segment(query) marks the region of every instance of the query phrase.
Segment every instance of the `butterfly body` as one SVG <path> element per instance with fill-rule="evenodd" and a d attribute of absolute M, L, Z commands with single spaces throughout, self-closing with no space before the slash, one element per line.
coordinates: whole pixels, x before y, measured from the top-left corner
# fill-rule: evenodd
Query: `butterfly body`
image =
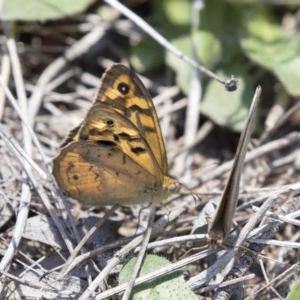
<path fill-rule="evenodd" d="M 86 204 L 93 205 L 150 203 L 159 203 L 167 198 L 169 194 L 179 192 L 180 184 L 167 175 L 167 161 L 165 151 L 157 116 L 150 95 L 136 74 L 123 65 L 117 64 L 106 71 L 102 78 L 101 86 L 92 106 L 82 123 L 72 131 L 64 142 L 60 152 L 53 162 L 53 173 L 59 186 L 68 195 Z"/>

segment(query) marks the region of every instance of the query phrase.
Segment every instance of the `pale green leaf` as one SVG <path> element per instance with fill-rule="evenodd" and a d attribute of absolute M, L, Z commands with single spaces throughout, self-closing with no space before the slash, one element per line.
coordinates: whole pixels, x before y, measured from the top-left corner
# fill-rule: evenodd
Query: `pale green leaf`
<path fill-rule="evenodd" d="M 287 298 L 287 300 L 299 300 L 300 298 L 300 282 L 298 281 L 295 285 L 292 290 L 289 294 Z"/>
<path fill-rule="evenodd" d="M 188 25 L 191 23 L 191 1 L 181 0 L 183 1 L 173 0 L 169 0 L 167 1 L 161 1 L 162 8 L 166 13 L 168 17 L 170 22 L 177 26 Z"/>
<path fill-rule="evenodd" d="M 134 288 L 130 300 L 142 300 L 146 299 L 153 300 L 171 300 L 175 299 L 180 300 L 198 300 L 197 296 L 192 292 L 186 284 L 182 275 L 180 271 L 175 271 L 165 275 L 138 286 Z M 144 259 L 138 276 L 142 276 L 167 266 L 171 264 L 167 259 L 154 255 L 147 255 Z M 119 284 L 126 283 L 129 279 L 135 264 L 137 258 L 132 258 L 123 268 L 120 273 L 119 278 Z"/>
<path fill-rule="evenodd" d="M 200 32 L 202 31 L 196 33 L 196 40 L 197 42 L 196 46 L 202 64 L 206 66 L 211 69 L 220 61 L 222 52 L 222 46 L 219 40 L 215 38 L 213 34 L 209 32 Z M 190 72 L 191 68 L 187 63 L 180 58 L 169 52 L 166 52 L 166 61 L 169 66 L 175 71 L 176 75 L 176 79 L 177 83 L 184 92 L 188 94 L 189 90 L 190 76 Z M 192 44 L 190 36 L 183 36 L 172 40 L 172 44 L 182 51 L 184 53 L 190 56 L 192 55 Z"/>
<path fill-rule="evenodd" d="M 7 20 L 13 20 L 36 21 L 42 21 L 50 19 L 55 19 L 76 14 L 86 9 L 94 0 L 33 0 L 3 0 L 2 15 L 2 19 Z"/>
<path fill-rule="evenodd" d="M 145 36 L 140 43 L 132 47 L 131 50 L 130 60 L 131 64 L 137 72 L 142 73 L 148 70 L 161 66 L 164 61 L 164 51 L 162 47 L 155 41 L 151 37 Z"/>
<path fill-rule="evenodd" d="M 222 78 L 230 78 L 233 73 L 235 77 L 239 79 L 239 84 L 238 89 L 234 92 L 226 92 L 223 85 L 214 80 L 210 80 L 206 87 L 199 111 L 207 116 L 217 124 L 237 132 L 241 132 L 244 126 L 245 120 L 248 114 L 254 92 L 253 83 L 251 77 L 247 75 L 238 62 L 237 64 L 224 67 L 220 70 L 216 70 L 216 74 Z"/>
<path fill-rule="evenodd" d="M 247 22 L 245 22 L 248 32 L 241 40 L 241 45 L 246 55 L 247 55 L 255 62 L 273 72 L 291 95 L 298 96 L 300 95 L 300 71 L 300 36 L 294 36 L 282 28 L 282 26 L 275 24 L 268 16 L 261 14 L 253 14 L 247 18 Z"/>

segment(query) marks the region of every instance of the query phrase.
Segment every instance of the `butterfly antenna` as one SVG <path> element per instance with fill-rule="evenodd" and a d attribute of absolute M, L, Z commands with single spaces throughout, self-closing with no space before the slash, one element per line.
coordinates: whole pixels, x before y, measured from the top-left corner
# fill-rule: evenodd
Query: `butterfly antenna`
<path fill-rule="evenodd" d="M 200 196 L 195 193 L 184 184 L 181 185 L 189 192 L 181 192 L 178 194 L 182 196 L 187 195 L 191 195 L 193 198 L 195 202 L 195 204 L 196 204 L 198 200 L 201 204 L 202 202 L 202 200 Z"/>
<path fill-rule="evenodd" d="M 206 246 L 199 247 L 195 247 L 188 250 L 177 260 L 179 261 L 187 257 L 189 253 L 193 252 L 194 251 L 198 251 L 203 250 L 207 248 L 208 248 L 207 244 Z"/>

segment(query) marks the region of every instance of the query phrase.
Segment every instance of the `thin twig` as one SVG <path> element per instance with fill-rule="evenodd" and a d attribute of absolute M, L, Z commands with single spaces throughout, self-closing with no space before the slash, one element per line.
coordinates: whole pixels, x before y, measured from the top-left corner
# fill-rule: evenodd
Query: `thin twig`
<path fill-rule="evenodd" d="M 132 241 L 124 247 L 118 252 L 115 255 L 107 264 L 105 268 L 102 271 L 94 280 L 84 292 L 79 299 L 80 300 L 86 300 L 96 289 L 104 279 L 105 277 L 109 275 L 110 270 L 116 266 L 119 263 L 120 259 L 124 257 L 124 255 L 131 251 L 141 243 L 143 239 L 143 236 L 139 236 Z"/>
<path fill-rule="evenodd" d="M 253 299 L 253 295 L 254 296 L 259 293 L 265 289 L 269 287 L 276 281 L 282 278 L 286 277 L 286 275 L 292 271 L 293 271 L 299 268 L 299 264 L 294 264 L 296 265 L 293 265 L 271 281 L 265 286 L 257 290 L 249 297 L 245 298 L 245 300 L 248 300 Z"/>
<path fill-rule="evenodd" d="M 30 202 L 31 202 L 31 194 L 29 182 L 29 179 L 26 173 L 23 170 L 22 176 L 21 197 L 21 201 L 14 230 L 13 235 L 5 253 L 1 261 L 0 266 L 0 270 L 4 271 L 8 269 L 18 247 L 22 237 L 28 215 Z M 23 111 L 25 116 L 24 115 L 25 122 L 26 120 L 27 102 L 23 79 L 22 75 L 21 66 L 19 59 L 15 41 L 9 34 L 8 25 L 5 21 L 2 21 L 2 25 L 5 33 L 7 37 L 7 46 L 10 57 L 14 79 L 19 100 L 20 107 Z M 27 131 L 23 123 L 22 127 L 23 135 L 23 144 L 24 150 L 30 157 L 31 155 L 32 146 L 30 136 Z M 0 287 L 0 294 L 3 288 L 3 284 L 1 282 Z"/>
<path fill-rule="evenodd" d="M 291 132 L 285 136 L 276 140 L 270 142 L 247 153 L 245 159 L 245 163 L 247 163 L 262 156 L 272 152 L 272 151 L 279 150 L 286 147 L 290 146 L 294 143 L 300 141 L 300 132 Z M 218 177 L 231 169 L 233 164 L 233 160 L 232 160 L 225 163 L 213 170 L 201 176 L 199 180 L 202 184 L 208 181 Z"/>
<path fill-rule="evenodd" d="M 239 277 L 245 273 L 250 267 L 256 258 L 255 253 L 260 253 L 265 245 L 258 244 L 254 243 L 250 243 L 250 244 L 247 248 L 251 251 L 245 251 L 240 257 L 238 262 L 235 262 L 233 267 L 231 270 L 224 278 L 225 282 L 227 279 Z M 233 292 L 236 287 L 237 286 L 233 285 L 226 288 L 222 288 L 218 289 L 214 295 L 215 299 L 221 294 L 228 299 Z M 276 224 L 278 226 L 265 233 L 259 237 L 266 239 L 270 238 L 277 232 L 280 222 L 278 221 L 273 221 L 274 225 Z M 293 199 L 286 202 L 280 209 L 285 215 L 288 211 L 290 212 L 295 209 L 295 205 L 290 205 L 290 201 L 294 202 Z M 298 207 L 300 207 L 300 203 L 299 198 L 298 201 Z M 295 197 L 296 198 L 300 197 Z"/>
<path fill-rule="evenodd" d="M 13 146 L 9 143 L 7 145 L 13 154 L 14 153 L 15 157 L 19 162 L 23 169 L 25 171 L 33 186 L 36 190 L 38 194 L 43 202 L 49 213 L 54 222 L 63 238 L 69 251 L 72 252 L 73 250 L 72 243 L 71 243 L 69 238 L 65 231 L 64 227 L 61 224 L 54 212 L 54 208 L 53 208 L 49 199 L 47 195 L 41 186 L 37 183 L 30 170 L 27 163 L 21 158 L 19 154 Z M 3 138 L 1 131 L 0 132 L 0 136 Z M 4 141 L 6 140 L 5 138 Z"/>
<path fill-rule="evenodd" d="M 47 179 L 47 175 L 46 174 L 31 158 L 21 147 L 17 142 L 13 136 L 5 130 L 1 123 L 0 126 L 0 130 L 2 134 L 3 138 L 5 138 L 8 144 L 9 142 L 19 153 L 28 163 L 30 166 L 34 168 L 43 179 Z"/>
<path fill-rule="evenodd" d="M 37 139 L 36 135 L 30 126 L 28 121 L 24 112 L 20 107 L 17 102 L 8 88 L 4 83 L 0 75 L 0 84 L 2 87 L 8 99 L 17 113 L 21 120 L 23 125 L 26 129 L 30 135 L 38 150 L 41 155 L 42 158 L 45 165 L 48 169 L 48 171 L 51 171 L 49 163 L 49 161 L 46 157 L 38 139 Z"/>
<path fill-rule="evenodd" d="M 189 287 L 192 289 L 197 289 L 209 280 L 228 265 L 229 261 L 235 256 L 238 250 L 237 247 L 241 245 L 246 238 L 249 233 L 257 223 L 263 216 L 264 214 L 278 197 L 279 197 L 279 193 L 276 193 L 266 201 L 264 203 L 260 209 L 260 211 L 250 218 L 248 222 L 241 231 L 241 232 L 235 244 L 236 247 L 230 249 L 218 259 L 218 261 L 204 271 L 197 275 L 191 278 L 188 282 Z M 227 280 L 232 279 L 231 277 Z"/>
<path fill-rule="evenodd" d="M 127 285 L 126 289 L 122 298 L 122 300 L 129 300 L 133 287 L 135 282 L 142 263 L 147 247 L 149 241 L 151 236 L 153 223 L 155 215 L 156 210 L 155 206 L 151 206 L 150 209 L 149 215 L 148 224 L 146 231 L 144 235 L 143 241 L 138 254 L 137 259 L 135 263 L 134 269 L 133 269 Z"/>
<path fill-rule="evenodd" d="M 200 114 L 202 91 L 202 85 L 200 73 L 199 69 L 194 66 L 191 70 L 191 74 L 188 98 L 188 103 L 186 111 L 185 125 L 184 140 L 184 148 L 190 148 L 194 142 L 197 134 L 198 126 L 200 119 Z M 191 23 L 191 33 L 192 51 L 193 59 L 200 65 L 199 52 L 199 48 L 198 44 L 199 40 L 197 37 L 197 31 L 199 30 L 200 20 L 200 12 L 203 7 L 203 1 L 193 0 L 191 7 L 191 16 L 192 14 Z M 191 169 L 193 161 L 192 153 L 190 151 L 186 151 L 184 160 L 182 160 L 184 164 L 182 164 L 181 169 L 184 170 L 183 174 L 187 177 L 186 180 L 191 180 Z"/>
<path fill-rule="evenodd" d="M 30 104 L 28 109 L 33 121 L 41 105 L 42 98 L 44 94 L 47 85 L 66 65 L 82 55 L 82 54 L 87 53 L 90 48 L 104 36 L 105 30 L 101 25 L 96 27 L 87 34 L 80 40 L 73 45 L 65 51 L 64 55 L 58 58 L 54 61 L 46 68 L 38 79 L 36 88 L 31 96 L 30 100 Z"/>
<path fill-rule="evenodd" d="M 98 221 L 87 233 L 78 244 L 71 254 L 61 271 L 57 278 L 57 280 L 62 280 L 66 275 L 66 273 L 69 268 L 71 263 L 73 262 L 79 251 L 89 239 L 98 228 L 111 216 L 112 216 L 115 211 L 119 206 L 120 205 L 114 205 L 105 215 L 105 216 Z"/>
<path fill-rule="evenodd" d="M 187 258 L 183 259 L 165 267 L 138 278 L 137 279 L 135 283 L 135 286 L 156 278 L 167 274 L 177 270 L 187 265 L 200 260 L 216 253 L 217 253 L 217 250 L 214 250 L 208 249 L 201 252 L 202 253 L 197 253 Z M 125 283 L 102 293 L 95 298 L 98 300 L 100 300 L 124 291 L 127 285 L 127 283 Z"/>
<path fill-rule="evenodd" d="M 219 284 L 215 284 L 209 285 L 200 289 L 197 290 L 197 293 L 204 293 L 215 289 L 221 287 L 223 287 L 237 283 L 248 280 L 255 278 L 257 276 L 254 274 L 248 274 L 250 275 L 243 276 L 235 279 L 229 280 L 225 282 L 223 282 Z"/>
<path fill-rule="evenodd" d="M 148 34 L 166 49 L 180 58 L 192 66 L 199 69 L 202 73 L 212 78 L 225 85 L 228 81 L 219 77 L 209 70 L 204 67 L 200 65 L 195 61 L 183 53 L 175 47 L 166 39 L 141 18 L 117 0 L 103 0 L 107 3 L 113 7 L 124 15 L 129 19 L 134 22 L 134 23 Z"/>
<path fill-rule="evenodd" d="M 7 86 L 8 82 L 10 75 L 11 72 L 9 55 L 6 53 L 2 53 L 1 62 L 1 71 L 0 75 L 3 79 L 3 84 Z M 2 119 L 4 110 L 5 102 L 5 93 L 3 89 L 0 89 L 0 122 Z"/>
<path fill-rule="evenodd" d="M 100 274 L 94 279 L 93 283 L 89 285 L 88 289 L 83 293 L 79 300 L 86 300 L 95 290 L 103 280 L 115 266 L 119 263 L 122 258 L 135 248 L 142 242 L 143 236 L 139 236 L 134 239 L 118 252 L 115 255 L 107 264 Z M 164 228 L 168 222 L 170 222 L 179 216 L 185 209 L 184 207 L 177 209 L 172 211 L 168 216 L 164 216 L 157 221 L 155 223 L 152 231 L 154 235 L 162 229 L 160 228 Z M 123 288 L 121 291 L 125 290 L 126 283 Z M 140 278 L 138 278 L 136 282 L 139 282 Z"/>

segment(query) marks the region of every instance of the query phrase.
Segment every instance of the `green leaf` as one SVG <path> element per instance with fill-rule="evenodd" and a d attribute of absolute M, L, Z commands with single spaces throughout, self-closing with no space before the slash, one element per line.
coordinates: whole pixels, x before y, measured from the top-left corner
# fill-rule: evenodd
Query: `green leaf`
<path fill-rule="evenodd" d="M 205 88 L 200 110 L 204 114 L 217 124 L 228 128 L 234 131 L 241 132 L 244 125 L 244 121 L 247 116 L 253 94 L 253 83 L 251 77 L 247 75 L 246 70 L 242 67 L 242 63 L 239 59 L 227 64 L 219 64 L 222 53 L 222 46 L 219 40 L 215 39 L 211 33 L 207 32 L 197 32 L 197 40 L 201 41 L 201 48 L 200 52 L 201 62 L 210 69 L 214 69 L 218 65 L 217 75 L 224 79 L 229 78 L 233 75 L 239 79 L 239 86 L 236 92 L 230 93 L 226 92 L 224 86 L 215 80 L 210 80 Z M 167 53 L 167 62 L 176 73 L 176 82 L 187 96 L 190 91 L 190 73 L 191 67 L 182 60 L 171 53 Z M 192 53 L 190 40 L 187 36 L 173 40 L 173 44 L 182 50 L 186 53 Z"/>
<path fill-rule="evenodd" d="M 133 47 L 131 49 L 130 61 L 135 70 L 140 73 L 153 69 L 162 65 L 164 61 L 164 51 L 162 47 L 155 41 L 151 37 L 145 36 L 140 43 Z"/>
<path fill-rule="evenodd" d="M 198 300 L 197 296 L 192 292 L 186 284 L 182 275 L 181 276 L 181 271 L 175 271 L 165 275 L 137 286 L 133 290 L 130 300 L 141 300 L 145 299 L 154 300 L 158 300 L 162 299 L 167 300 L 171 300 L 175 299 L 182 300 Z M 144 259 L 138 276 L 142 276 L 167 266 L 171 264 L 167 259 L 153 255 L 147 255 Z M 126 283 L 129 279 L 135 264 L 137 258 L 132 258 L 122 269 L 119 276 L 119 284 Z"/>
<path fill-rule="evenodd" d="M 237 61 L 233 64 L 224 66 L 215 72 L 220 78 L 230 78 L 233 74 L 239 81 L 238 89 L 234 92 L 226 92 L 224 86 L 215 80 L 210 80 L 206 86 L 204 95 L 200 107 L 200 111 L 207 116 L 217 124 L 237 132 L 241 132 L 244 126 L 245 120 L 248 114 L 254 92 L 253 83 L 251 77 L 247 75 L 243 67 L 241 67 L 241 63 Z"/>
<path fill-rule="evenodd" d="M 217 70 L 218 75 L 222 78 L 229 78 L 233 75 L 241 80 L 238 89 L 233 93 L 226 92 L 223 85 L 213 80 L 208 81 L 203 75 L 203 86 L 204 90 L 203 99 L 199 110 L 217 124 L 238 132 L 242 130 L 244 121 L 247 116 L 253 94 L 252 85 L 252 81 L 242 66 L 243 62 L 237 58 L 241 57 L 240 38 L 244 34 L 243 21 L 243 8 L 227 4 L 223 1 L 209 0 L 201 13 L 201 26 L 194 36 L 198 56 L 202 65 L 211 70 Z M 175 71 L 177 83 L 187 96 L 190 91 L 190 66 L 179 58 L 168 52 L 166 56 L 168 65 Z M 178 37 L 171 40 L 172 44 L 181 50 L 182 52 L 191 57 L 193 52 L 191 38 L 190 34 Z M 205 87 L 205 82 L 209 83 Z"/>
<path fill-rule="evenodd" d="M 220 41 L 214 37 L 213 33 L 207 32 L 202 32 L 200 31 L 195 34 L 195 40 L 197 41 L 196 48 L 199 50 L 198 55 L 200 57 L 201 63 L 211 69 L 218 64 L 221 59 L 222 51 L 222 46 Z M 175 71 L 176 75 L 176 79 L 177 83 L 182 90 L 187 94 L 188 94 L 190 86 L 189 87 L 190 79 L 190 66 L 180 58 L 169 52 L 167 52 L 166 57 L 166 61 L 169 66 Z M 172 44 L 183 52 L 191 57 L 192 55 L 192 44 L 190 36 L 181 36 L 183 37 L 176 38 L 172 40 Z"/>
<path fill-rule="evenodd" d="M 208 67 L 202 59 L 205 59 L 224 62 L 229 60 L 240 51 L 239 39 L 243 29 L 238 23 L 241 23 L 243 8 L 225 3 L 225 1 L 214 0 L 206 1 L 204 7 L 200 14 L 200 24 L 198 32 L 194 38 L 197 44 L 198 54 L 202 64 Z M 177 45 L 183 52 L 191 57 L 192 53 L 190 44 L 191 34 L 191 23 L 192 9 L 190 0 L 183 0 L 181 1 L 173 0 L 167 1 L 156 1 L 157 5 L 163 12 L 158 12 L 161 16 L 160 25 L 162 28 L 161 30 L 166 38 L 168 38 L 172 44 L 181 39 L 188 43 L 188 45 Z M 217 54 L 213 51 L 211 53 L 209 47 L 212 43 L 219 45 L 219 50 Z M 181 9 L 174 12 L 176 7 L 180 4 Z M 184 16 L 178 16 L 184 14 Z"/>
<path fill-rule="evenodd" d="M 220 62 L 228 61 L 240 51 L 240 43 L 239 38 L 241 27 L 236 25 L 240 21 L 241 9 L 237 9 L 236 6 L 228 5 L 224 1 L 214 0 L 207 1 L 200 17 L 201 23 L 200 29 L 195 34 L 194 38 L 197 45 L 198 53 L 201 63 L 208 68 L 215 66 Z M 159 32 L 175 46 L 177 47 L 185 54 L 192 57 L 191 34 L 190 23 L 191 25 L 192 8 L 190 0 L 176 0 L 160 1 L 157 0 L 150 3 L 153 7 L 154 13 L 151 19 L 153 27 L 157 28 Z M 156 41 L 154 42 L 147 39 L 142 39 L 141 45 L 137 45 L 133 48 L 131 62 L 138 71 L 145 71 L 162 63 L 164 49 L 159 45 L 155 46 Z M 166 54 L 168 65 L 176 71 L 188 68 L 187 64 L 176 58 L 169 60 L 168 56 L 173 55 L 167 52 Z M 177 73 L 179 81 L 185 75 Z M 189 89 L 186 86 L 184 90 Z"/>
<path fill-rule="evenodd" d="M 289 294 L 287 298 L 287 300 L 296 300 L 300 299 L 300 281 L 298 281 L 293 288 Z"/>
<path fill-rule="evenodd" d="M 48 19 L 55 19 L 76 14 L 86 9 L 94 0 L 33 0 L 3 0 L 2 17 L 5 20 L 13 20 L 36 21 L 44 21 Z"/>
<path fill-rule="evenodd" d="M 176 26 L 185 26 L 190 24 L 191 22 L 191 1 L 181 0 L 183 1 L 174 0 L 171 0 L 167 1 L 160 1 L 162 8 L 166 13 L 168 17 L 170 22 Z"/>
<path fill-rule="evenodd" d="M 245 27 L 247 27 L 248 32 L 241 40 L 241 45 L 246 54 L 255 62 L 271 71 L 275 74 L 291 95 L 298 96 L 300 95 L 300 71 L 299 73 L 300 65 L 300 36 L 294 36 L 272 21 L 271 17 L 266 14 L 256 12 L 245 18 Z"/>

